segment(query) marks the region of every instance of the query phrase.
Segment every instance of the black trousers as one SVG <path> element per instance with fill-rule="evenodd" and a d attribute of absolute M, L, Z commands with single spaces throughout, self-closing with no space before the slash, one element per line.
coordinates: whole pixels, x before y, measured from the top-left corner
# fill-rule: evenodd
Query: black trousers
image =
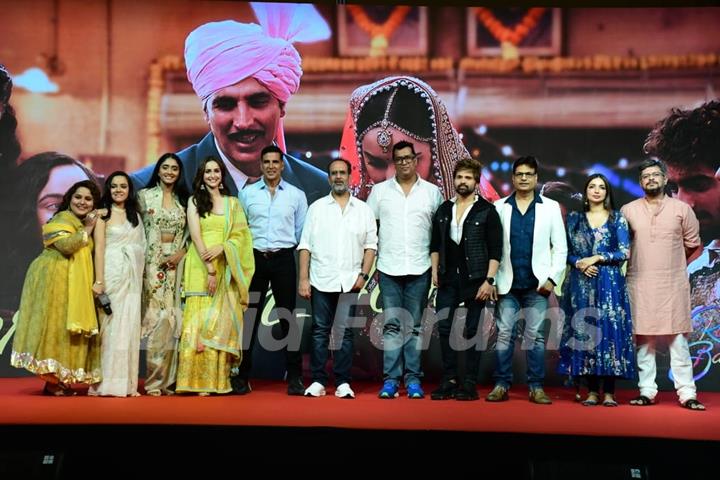
<path fill-rule="evenodd" d="M 254 318 L 246 316 L 243 328 L 243 339 L 250 338 L 249 344 L 243 340 L 243 346 L 247 346 L 247 350 L 243 349 L 242 361 L 239 367 L 239 377 L 248 379 L 252 366 L 252 353 L 256 342 L 263 309 L 269 286 L 272 286 L 275 308 L 282 308 L 292 312 L 296 309 L 297 281 L 297 272 L 293 247 L 269 254 L 254 250 L 255 272 L 251 282 L 250 289 L 251 294 L 260 294 L 258 302 L 250 305 L 256 312 Z M 286 355 L 286 364 L 288 379 L 300 377 L 302 372 L 302 353 L 299 348 L 295 349 L 282 348 Z M 287 319 L 280 317 L 279 322 L 283 337 L 286 338 L 290 329 L 290 325 Z"/>
<path fill-rule="evenodd" d="M 588 375 L 586 377 L 588 385 L 589 391 L 592 392 L 600 393 L 600 383 L 602 379 L 603 385 L 603 392 L 607 394 L 615 394 L 615 377 L 609 376 L 602 376 Z"/>
<path fill-rule="evenodd" d="M 451 332 L 458 335 L 462 335 L 463 331 L 459 329 L 459 325 L 453 330 L 456 312 L 460 303 L 464 302 L 467 309 L 465 323 L 465 334 L 462 338 L 468 340 L 476 338 L 482 312 L 486 302 L 479 302 L 474 299 L 474 294 L 469 295 L 467 286 L 461 286 L 457 278 L 453 281 L 442 283 L 438 289 L 436 299 L 436 314 L 445 316 L 438 323 L 443 369 L 443 380 L 447 381 L 458 378 L 458 354 L 464 355 L 466 364 L 464 377 L 466 381 L 477 382 L 478 377 L 481 352 L 478 345 L 472 345 L 465 349 L 456 350 L 457 345 L 451 345 Z M 475 293 L 478 289 L 473 286 Z"/>

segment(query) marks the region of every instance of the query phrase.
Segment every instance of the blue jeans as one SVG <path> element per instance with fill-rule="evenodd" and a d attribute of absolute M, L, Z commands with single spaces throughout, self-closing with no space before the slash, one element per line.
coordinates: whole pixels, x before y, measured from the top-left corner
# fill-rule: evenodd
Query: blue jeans
<path fill-rule="evenodd" d="M 312 381 L 321 383 L 324 387 L 329 379 L 326 369 L 330 334 L 342 334 L 341 349 L 334 354 L 333 371 L 336 386 L 350 382 L 350 375 L 353 352 L 353 332 L 350 327 L 348 319 L 354 315 L 354 303 L 352 299 L 357 298 L 357 294 L 345 294 L 338 292 L 323 292 L 311 287 L 312 323 L 311 333 L 312 339 L 311 362 Z M 343 295 L 348 300 L 343 302 Z"/>
<path fill-rule="evenodd" d="M 525 322 L 522 349 L 526 350 L 527 370 L 527 385 L 532 390 L 542 387 L 545 374 L 544 358 L 545 354 L 545 340 L 542 329 L 548 303 L 548 299 L 539 294 L 535 289 L 513 289 L 505 295 L 501 296 L 498 303 L 496 312 L 497 326 L 496 365 L 494 376 L 496 385 L 509 389 L 512 383 L 512 361 L 516 336 L 517 324 L 522 310 L 524 314 Z"/>
<path fill-rule="evenodd" d="M 384 344 L 383 361 L 383 374 L 384 380 L 391 380 L 398 384 L 404 372 L 404 382 L 406 386 L 415 383 L 419 383 L 423 375 L 421 365 L 421 347 L 422 343 L 421 332 L 423 311 L 427 304 L 431 278 L 429 269 L 421 275 L 392 276 L 379 272 L 379 283 L 383 304 L 383 340 Z"/>

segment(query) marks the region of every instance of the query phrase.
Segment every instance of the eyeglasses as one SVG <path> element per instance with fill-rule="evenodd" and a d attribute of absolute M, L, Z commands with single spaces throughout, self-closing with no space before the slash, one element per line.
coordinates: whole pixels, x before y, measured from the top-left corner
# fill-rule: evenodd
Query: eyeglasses
<path fill-rule="evenodd" d="M 412 162 L 416 157 L 415 155 L 405 155 L 407 156 L 403 156 L 395 157 L 393 159 L 393 163 L 401 165 Z"/>
<path fill-rule="evenodd" d="M 642 181 L 645 181 L 651 179 L 649 178 L 657 179 L 661 178 L 665 175 L 661 172 L 654 172 L 652 173 L 644 174 L 640 177 Z"/>
<path fill-rule="evenodd" d="M 516 172 L 518 173 L 514 173 L 514 177 L 517 178 L 531 178 L 535 176 L 537 174 L 533 172 Z"/>

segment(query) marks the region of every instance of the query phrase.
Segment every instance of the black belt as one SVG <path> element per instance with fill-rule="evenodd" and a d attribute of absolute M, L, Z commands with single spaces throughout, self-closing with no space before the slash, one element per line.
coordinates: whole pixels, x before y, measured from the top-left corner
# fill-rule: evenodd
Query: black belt
<path fill-rule="evenodd" d="M 288 254 L 294 252 L 295 248 L 290 246 L 289 248 L 285 248 L 274 251 L 261 251 L 254 248 L 254 254 L 260 256 L 266 259 L 270 259 L 276 257 Z"/>

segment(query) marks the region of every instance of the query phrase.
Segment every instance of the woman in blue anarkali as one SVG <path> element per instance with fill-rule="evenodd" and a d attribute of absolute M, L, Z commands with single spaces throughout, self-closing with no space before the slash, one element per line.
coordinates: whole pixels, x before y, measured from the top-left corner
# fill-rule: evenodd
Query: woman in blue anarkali
<path fill-rule="evenodd" d="M 600 384 L 603 384 L 603 406 L 618 406 L 615 397 L 615 380 L 619 378 L 633 378 L 636 372 L 635 349 L 633 342 L 631 314 L 622 265 L 629 258 L 630 238 L 628 223 L 622 214 L 614 208 L 611 188 L 606 177 L 600 174 L 593 174 L 588 178 L 583 191 L 584 212 L 571 212 L 567 217 L 568 253 L 569 273 L 563 288 L 562 306 L 566 316 L 560 351 L 559 373 L 586 379 L 589 390 L 588 397 L 582 403 L 587 406 L 598 405 L 600 401 Z"/>

